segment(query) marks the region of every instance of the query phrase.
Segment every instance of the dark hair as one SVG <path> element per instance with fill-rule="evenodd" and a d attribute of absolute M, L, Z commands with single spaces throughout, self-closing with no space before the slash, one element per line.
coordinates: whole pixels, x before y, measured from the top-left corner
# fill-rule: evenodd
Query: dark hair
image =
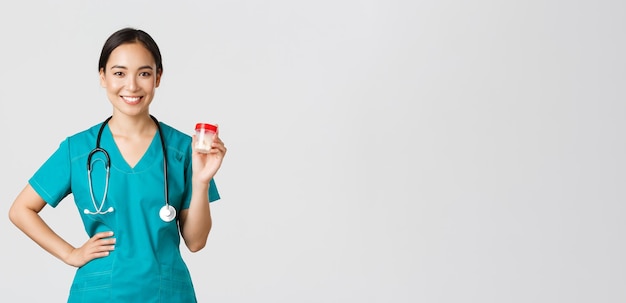
<path fill-rule="evenodd" d="M 102 49 L 99 61 L 98 70 L 104 70 L 107 62 L 113 50 L 122 44 L 139 42 L 151 53 L 155 60 L 157 71 L 163 71 L 161 54 L 158 46 L 151 36 L 142 30 L 131 28 L 123 28 L 112 34 L 106 41 Z"/>

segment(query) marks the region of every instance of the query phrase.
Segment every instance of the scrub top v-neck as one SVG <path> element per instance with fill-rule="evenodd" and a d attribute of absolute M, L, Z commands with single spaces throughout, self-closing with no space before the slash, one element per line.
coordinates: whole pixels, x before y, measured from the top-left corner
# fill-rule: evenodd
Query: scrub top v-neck
<path fill-rule="evenodd" d="M 29 181 L 31 185 L 47 203 L 54 207 L 71 192 L 89 238 L 99 232 L 113 231 L 116 239 L 115 249 L 106 257 L 93 260 L 77 270 L 70 292 L 69 302 L 195 302 L 195 293 L 188 269 L 180 254 L 180 236 L 177 221 L 165 222 L 159 218 L 159 210 L 165 204 L 163 154 L 158 132 L 139 161 L 132 167 L 125 161 L 107 125 L 103 131 L 100 144 L 110 155 L 110 172 L 107 197 L 102 206 L 100 205 L 106 181 L 106 176 L 102 153 L 95 154 L 92 159 L 92 181 L 95 206 L 90 195 L 86 165 L 87 157 L 94 146 L 100 124 L 66 139 Z M 168 159 L 168 187 L 170 203 L 178 212 L 189 207 L 191 191 L 191 137 L 161 122 Z M 208 193 L 210 202 L 220 199 L 215 183 L 212 179 Z M 93 215 L 85 213 L 85 208 L 91 211 L 100 206 L 105 210 L 112 206 L 114 211 L 105 214 Z"/>

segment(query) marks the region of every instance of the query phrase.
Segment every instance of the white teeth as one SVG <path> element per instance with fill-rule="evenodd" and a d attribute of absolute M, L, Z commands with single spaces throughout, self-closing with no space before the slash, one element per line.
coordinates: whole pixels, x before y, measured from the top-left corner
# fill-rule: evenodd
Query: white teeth
<path fill-rule="evenodd" d="M 140 97 L 129 97 L 123 96 L 122 98 L 130 102 L 134 102 L 139 101 Z"/>

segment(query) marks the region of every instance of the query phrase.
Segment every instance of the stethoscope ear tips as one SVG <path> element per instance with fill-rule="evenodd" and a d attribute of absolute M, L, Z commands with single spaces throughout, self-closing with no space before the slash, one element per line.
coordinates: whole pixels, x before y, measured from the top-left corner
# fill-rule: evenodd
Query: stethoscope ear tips
<path fill-rule="evenodd" d="M 101 215 L 109 213 L 114 211 L 114 209 L 113 207 L 109 207 L 106 211 L 100 211 L 92 212 L 87 209 L 84 209 L 83 213 L 89 215 L 94 215 L 98 214 Z"/>

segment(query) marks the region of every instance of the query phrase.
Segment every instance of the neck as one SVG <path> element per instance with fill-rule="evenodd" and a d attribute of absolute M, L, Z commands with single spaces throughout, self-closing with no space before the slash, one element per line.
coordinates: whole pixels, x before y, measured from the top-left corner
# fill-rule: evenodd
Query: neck
<path fill-rule="evenodd" d="M 151 135 L 155 132 L 157 127 L 152 119 L 149 115 L 135 116 L 115 115 L 115 113 L 109 122 L 109 128 L 113 134 L 117 136 L 132 137 L 147 135 Z"/>

